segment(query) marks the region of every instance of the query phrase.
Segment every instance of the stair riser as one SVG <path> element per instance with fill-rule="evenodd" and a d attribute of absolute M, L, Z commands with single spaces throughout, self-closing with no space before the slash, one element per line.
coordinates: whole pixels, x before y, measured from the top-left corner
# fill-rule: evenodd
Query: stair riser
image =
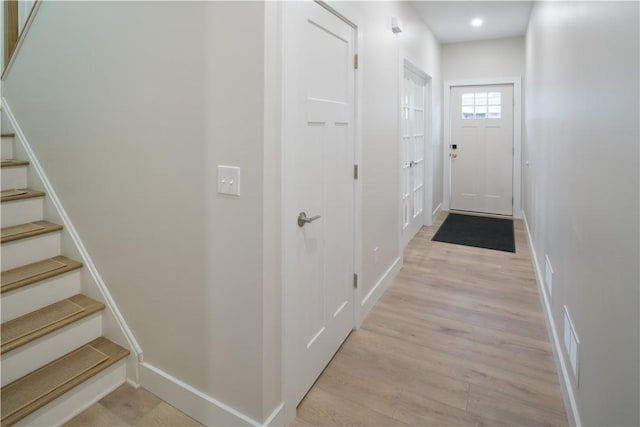
<path fill-rule="evenodd" d="M 1 251 L 1 270 L 3 271 L 41 260 L 59 255 L 60 251 L 61 232 L 59 231 L 28 238 L 2 244 Z"/>
<path fill-rule="evenodd" d="M 114 390 L 126 381 L 126 359 L 124 359 L 71 390 L 33 413 L 14 424 L 14 426 L 57 426 L 62 424 L 69 420 Z"/>
<path fill-rule="evenodd" d="M 3 294 L 0 300 L 1 306 L 1 321 L 5 322 L 54 303 L 60 300 L 68 298 L 81 292 L 81 274 L 79 269 L 71 272 L 34 283 L 18 289 Z"/>
<path fill-rule="evenodd" d="M 30 222 L 43 220 L 43 198 L 41 197 L 22 200 L 2 203 L 0 210 L 1 210 L 1 227 L 3 228 Z"/>
<path fill-rule="evenodd" d="M 1 361 L 2 365 L 1 382 L 3 386 L 60 357 L 102 335 L 102 322 L 101 313 L 99 312 L 71 324 L 59 330 L 42 337 L 34 341 L 2 355 Z"/>
<path fill-rule="evenodd" d="M 14 138 L 12 137 L 3 137 L 1 139 L 0 154 L 0 158 L 4 160 L 5 159 L 13 159 L 13 150 Z"/>
<path fill-rule="evenodd" d="M 1 189 L 3 190 L 27 188 L 27 166 L 17 166 L 15 167 L 5 167 L 1 168 Z"/>

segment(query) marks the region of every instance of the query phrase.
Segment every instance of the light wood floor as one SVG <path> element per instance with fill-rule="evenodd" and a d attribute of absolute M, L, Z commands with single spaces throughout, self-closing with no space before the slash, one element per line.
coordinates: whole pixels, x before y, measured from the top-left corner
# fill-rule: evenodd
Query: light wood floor
<path fill-rule="evenodd" d="M 568 425 L 524 229 L 521 221 L 515 221 L 516 254 L 430 241 L 433 235 L 446 216 L 442 213 L 433 227 L 424 227 L 409 245 L 405 253 L 403 269 L 360 327 L 350 335 L 298 408 L 295 426 L 363 425 L 465 426 L 540 425 L 559 426 Z"/>
<path fill-rule="evenodd" d="M 65 427 L 78 427 L 99 426 L 110 427 L 121 426 L 125 427 L 132 426 L 148 427 L 153 426 L 200 426 L 202 425 L 183 413 L 142 388 L 136 389 L 127 384 L 125 384 L 114 391 L 62 426 Z"/>
<path fill-rule="evenodd" d="M 426 426 L 496 426 L 533 425 L 566 426 L 567 421 L 523 225 L 516 220 L 516 254 L 435 242 L 429 240 L 446 216 L 442 214 L 433 227 L 424 227 L 405 251 L 404 268 L 366 319 L 361 329 L 352 333 L 299 406 L 293 426 L 390 426 L 403 425 Z M 70 422 L 67 426 L 128 425 L 198 425 L 197 423 L 144 390 L 123 386 Z"/>

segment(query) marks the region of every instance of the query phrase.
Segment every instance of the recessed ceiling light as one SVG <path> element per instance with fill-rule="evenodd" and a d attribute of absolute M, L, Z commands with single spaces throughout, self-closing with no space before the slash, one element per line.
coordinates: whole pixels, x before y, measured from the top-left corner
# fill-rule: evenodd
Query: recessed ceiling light
<path fill-rule="evenodd" d="M 476 18 L 471 21 L 471 25 L 474 27 L 478 27 L 482 26 L 483 22 L 483 20 L 479 18 Z"/>

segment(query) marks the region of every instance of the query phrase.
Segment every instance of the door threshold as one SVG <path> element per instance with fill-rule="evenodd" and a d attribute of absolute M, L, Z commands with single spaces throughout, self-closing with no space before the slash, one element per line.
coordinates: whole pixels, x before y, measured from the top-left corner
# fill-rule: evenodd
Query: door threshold
<path fill-rule="evenodd" d="M 450 209 L 449 212 L 452 213 L 469 215 L 473 216 L 477 216 L 494 218 L 511 219 L 515 219 L 512 215 L 496 214 L 479 212 L 469 211 Z"/>

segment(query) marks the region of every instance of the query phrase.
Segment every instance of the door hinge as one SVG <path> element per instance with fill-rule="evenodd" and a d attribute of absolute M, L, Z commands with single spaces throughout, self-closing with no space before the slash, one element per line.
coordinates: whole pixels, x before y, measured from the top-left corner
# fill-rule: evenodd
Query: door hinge
<path fill-rule="evenodd" d="M 353 286 L 354 288 L 358 288 L 358 276 L 359 275 L 355 274 L 353 276 Z"/>
<path fill-rule="evenodd" d="M 354 57 L 354 69 L 358 69 L 358 54 L 355 54 Z"/>
<path fill-rule="evenodd" d="M 358 180 L 358 166 L 356 163 L 354 166 L 354 179 Z"/>

